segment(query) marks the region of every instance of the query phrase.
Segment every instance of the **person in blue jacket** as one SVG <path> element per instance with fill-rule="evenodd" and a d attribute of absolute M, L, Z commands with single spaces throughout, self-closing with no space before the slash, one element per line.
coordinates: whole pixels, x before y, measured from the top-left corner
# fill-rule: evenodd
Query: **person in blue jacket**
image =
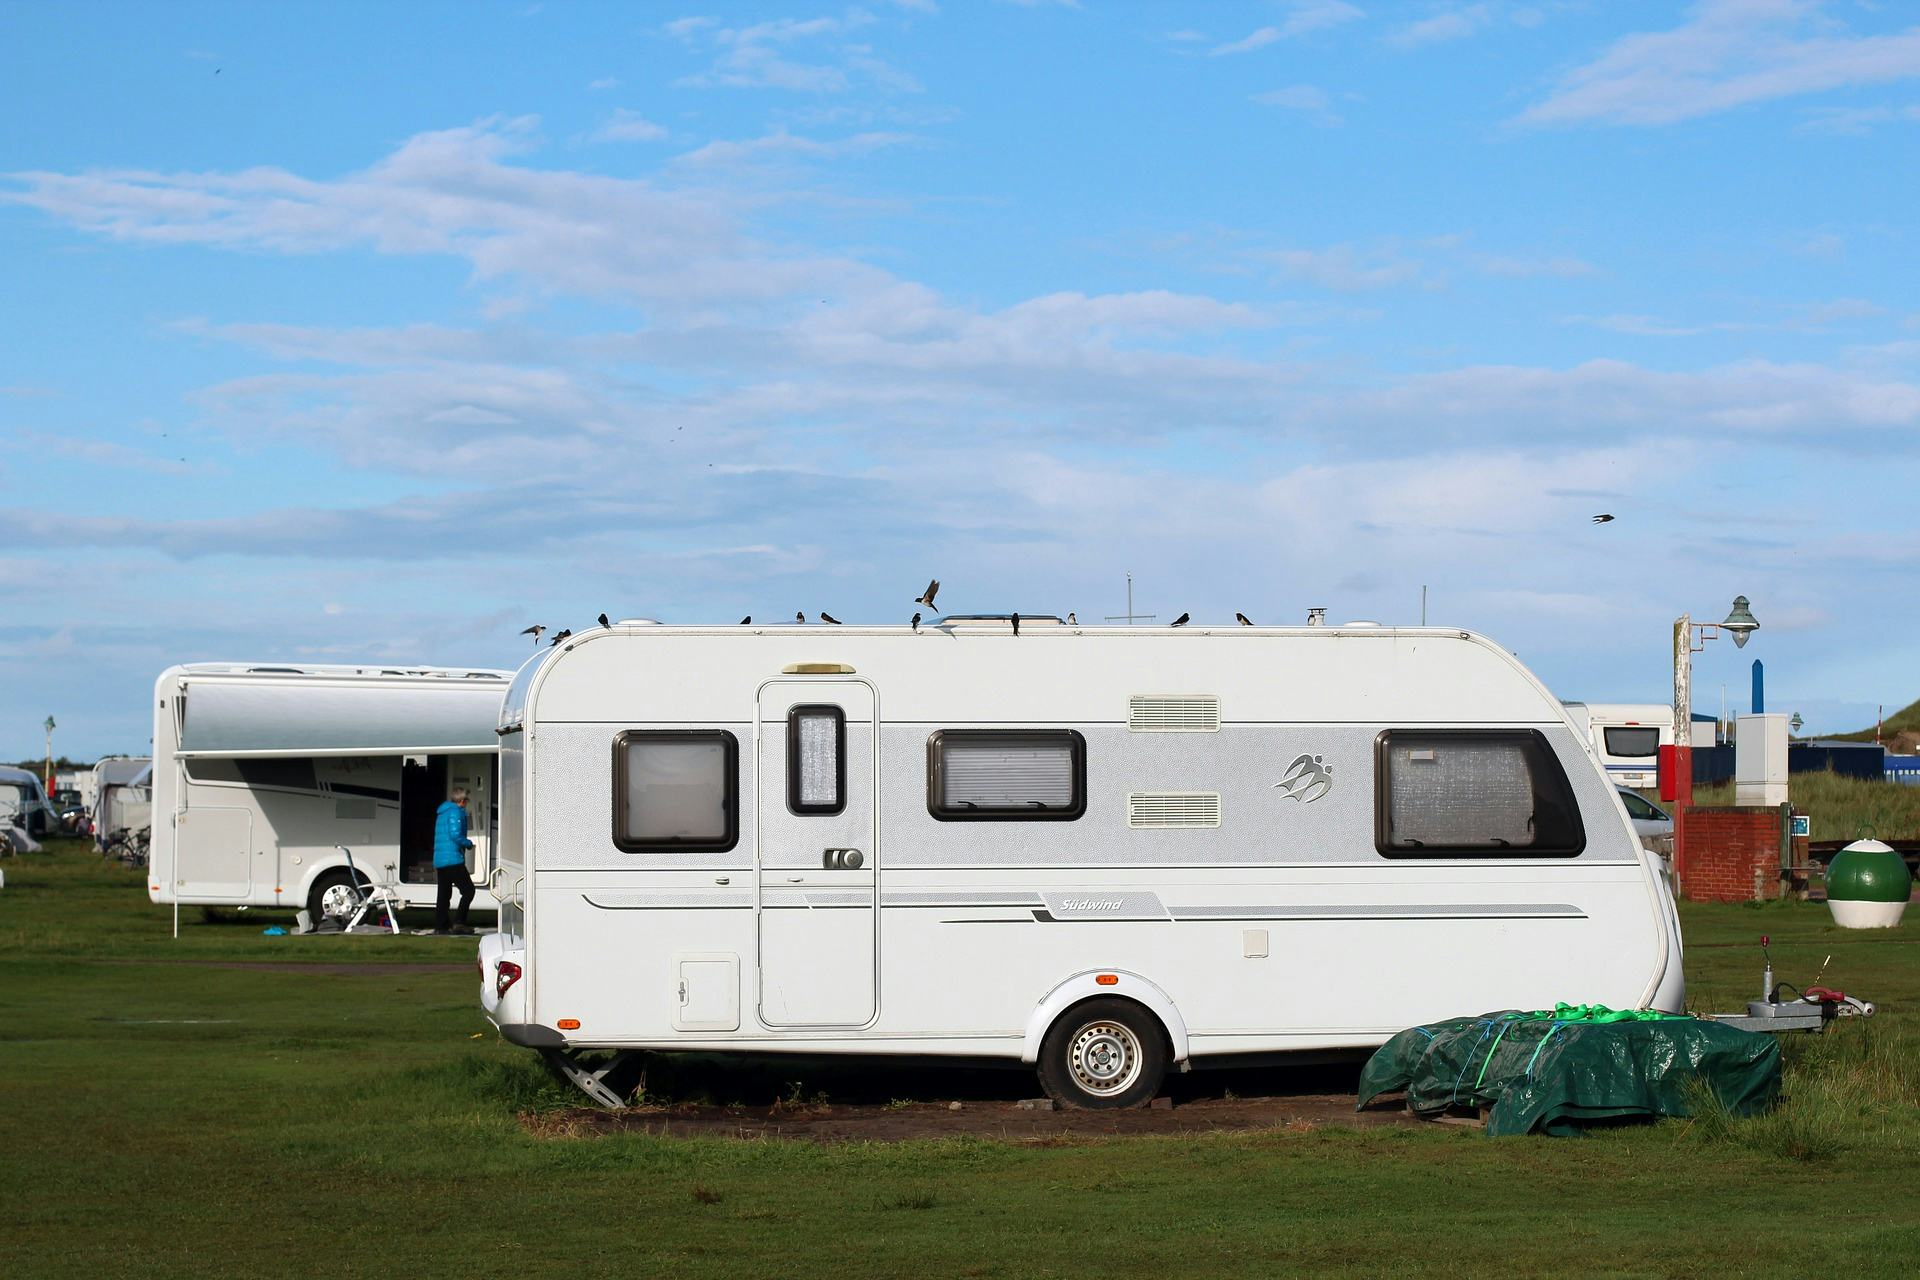
<path fill-rule="evenodd" d="M 436 817 L 433 858 L 437 884 L 435 930 L 437 934 L 469 934 L 473 932 L 467 923 L 469 908 L 475 895 L 475 887 L 466 865 L 466 854 L 476 846 L 468 837 L 467 790 L 457 785 L 450 791 L 450 798 L 439 807 Z M 456 920 L 450 927 L 449 906 L 452 892 L 457 886 L 461 894 Z"/>

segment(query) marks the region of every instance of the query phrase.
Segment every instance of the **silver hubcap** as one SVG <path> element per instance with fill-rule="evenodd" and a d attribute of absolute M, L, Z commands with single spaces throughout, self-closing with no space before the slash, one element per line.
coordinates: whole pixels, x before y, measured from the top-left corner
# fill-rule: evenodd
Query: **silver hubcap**
<path fill-rule="evenodd" d="M 360 894 L 352 887 L 345 884 L 332 885 L 321 894 L 320 904 L 323 915 L 332 916 L 350 915 L 360 902 Z"/>
<path fill-rule="evenodd" d="M 1098 1021 L 1081 1028 L 1072 1041 L 1069 1052 L 1069 1068 L 1076 1084 L 1090 1094 L 1107 1096 L 1123 1092 L 1138 1080 L 1142 1069 L 1142 1046 L 1136 1034 L 1127 1027 L 1111 1021 Z"/>

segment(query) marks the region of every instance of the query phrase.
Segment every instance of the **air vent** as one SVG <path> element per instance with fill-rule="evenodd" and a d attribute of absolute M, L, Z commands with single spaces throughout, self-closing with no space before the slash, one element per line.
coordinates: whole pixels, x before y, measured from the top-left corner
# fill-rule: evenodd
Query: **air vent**
<path fill-rule="evenodd" d="M 1221 795 L 1216 792 L 1135 792 L 1128 795 L 1128 826 L 1137 829 L 1183 829 L 1218 828 L 1221 824 Z"/>
<path fill-rule="evenodd" d="M 1130 695 L 1128 706 L 1128 728 L 1133 731 L 1188 732 L 1218 732 L 1220 725 L 1219 698 L 1214 695 L 1150 695 Z"/>

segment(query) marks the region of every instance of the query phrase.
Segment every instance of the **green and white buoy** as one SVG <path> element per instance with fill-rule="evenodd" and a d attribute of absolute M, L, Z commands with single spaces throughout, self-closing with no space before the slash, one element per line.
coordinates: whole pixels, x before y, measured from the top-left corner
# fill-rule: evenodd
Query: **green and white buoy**
<path fill-rule="evenodd" d="M 1867 839 L 1848 844 L 1835 855 L 1826 873 L 1827 902 L 1836 924 L 1844 928 L 1893 928 L 1900 923 L 1912 891 L 1913 878 L 1903 857 L 1882 841 Z"/>

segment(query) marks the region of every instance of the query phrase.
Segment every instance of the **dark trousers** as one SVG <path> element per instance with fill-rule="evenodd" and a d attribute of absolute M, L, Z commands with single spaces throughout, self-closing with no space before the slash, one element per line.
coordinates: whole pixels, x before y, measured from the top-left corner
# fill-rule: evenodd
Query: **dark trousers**
<path fill-rule="evenodd" d="M 467 924 L 469 908 L 475 895 L 475 886 L 464 863 L 446 867 L 436 867 L 437 894 L 436 903 L 435 928 L 445 932 L 449 927 L 449 905 L 452 892 L 457 886 L 461 895 L 457 911 L 457 923 L 463 926 Z"/>

